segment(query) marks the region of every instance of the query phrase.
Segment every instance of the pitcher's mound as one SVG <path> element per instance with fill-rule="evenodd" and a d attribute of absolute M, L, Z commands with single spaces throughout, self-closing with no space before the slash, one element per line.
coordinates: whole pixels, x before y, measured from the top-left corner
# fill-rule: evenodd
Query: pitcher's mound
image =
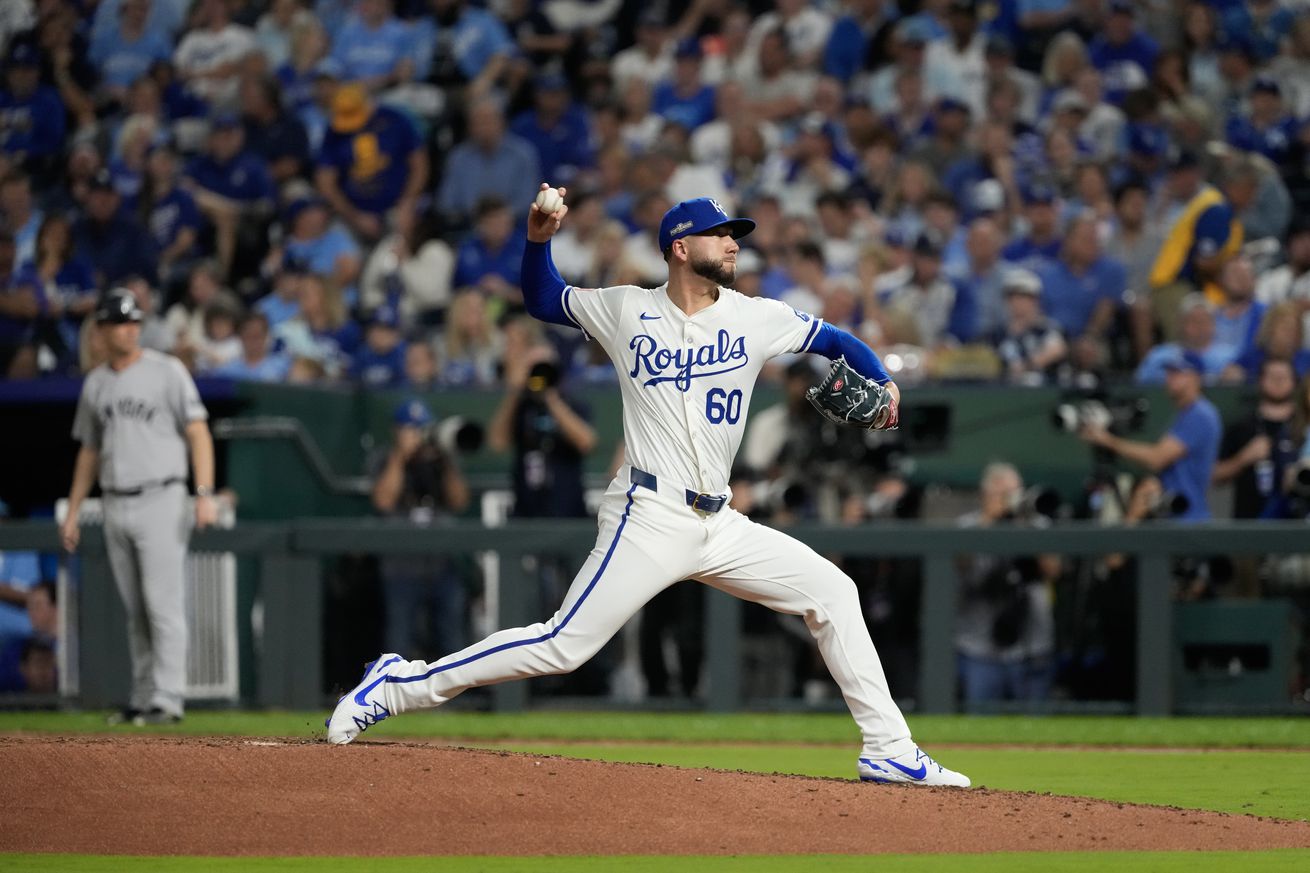
<path fill-rule="evenodd" d="M 1014 851 L 1244 849 L 1310 846 L 1310 824 L 1013 792 L 877 786 L 848 781 L 598 762 L 412 744 L 360 742 L 340 749 L 319 742 L 221 738 L 0 736 L 0 796 L 7 798 L 0 851 L 204 855 L 411 855 L 915 853 Z"/>

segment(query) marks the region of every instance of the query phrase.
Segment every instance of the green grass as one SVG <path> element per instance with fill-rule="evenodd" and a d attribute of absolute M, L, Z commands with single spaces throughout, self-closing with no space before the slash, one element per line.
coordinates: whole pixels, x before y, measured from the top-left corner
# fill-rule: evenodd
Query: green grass
<path fill-rule="evenodd" d="M 1310 867 L 1310 850 L 1279 850 L 1259 852 L 1204 852 L 998 853 L 986 855 L 915 855 L 843 856 L 839 855 L 707 857 L 701 856 L 544 857 L 522 858 L 482 857 L 396 858 L 391 859 L 289 858 L 285 859 L 45 855 L 0 855 L 0 866 L 9 873 L 115 873 L 127 869 L 135 873 L 383 873 L 518 873 L 610 873 L 620 869 L 627 873 L 799 873 L 821 870 L 825 873 L 925 873 L 939 870 L 954 873 L 1064 873 L 1112 870 L 1116 873 L 1198 873 L 1239 869 L 1244 873 L 1300 873 Z"/>
<path fill-rule="evenodd" d="M 795 743 L 855 746 L 860 740 L 851 718 L 844 714 L 740 714 L 567 712 L 539 711 L 514 714 L 488 714 L 439 710 L 388 720 L 371 731 L 370 736 L 476 739 L 605 740 L 640 742 L 674 742 Z M 1310 718 L 1166 718 L 1046 716 L 922 716 L 909 718 L 916 738 L 926 746 L 965 744 L 1058 746 L 1075 745 L 1185 748 L 1310 748 Z M 306 737 L 322 734 L 326 711 L 304 712 L 200 711 L 192 711 L 182 724 L 156 730 L 177 734 Z M 0 733 L 18 730 L 69 733 L 140 733 L 140 728 L 106 728 L 103 713 L 0 712 Z"/>
<path fill-rule="evenodd" d="M 968 748 L 949 750 L 938 755 L 941 761 L 970 775 L 976 784 L 998 789 L 1030 791 L 1295 819 L 1310 819 L 1310 754 L 1265 751 L 1163 752 L 1041 749 L 1021 750 Z M 786 746 L 591 744 L 553 744 L 545 742 L 512 741 L 494 747 L 545 755 L 559 755 L 611 761 L 846 778 L 854 778 L 853 750 Z"/>

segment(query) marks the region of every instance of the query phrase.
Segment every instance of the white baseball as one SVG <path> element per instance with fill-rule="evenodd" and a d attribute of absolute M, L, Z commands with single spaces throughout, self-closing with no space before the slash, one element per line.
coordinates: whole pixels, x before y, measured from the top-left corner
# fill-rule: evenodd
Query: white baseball
<path fill-rule="evenodd" d="M 563 204 L 562 198 L 558 190 L 553 187 L 549 187 L 540 191 L 536 198 L 536 204 L 541 212 L 546 215 L 552 215 L 560 210 Z"/>

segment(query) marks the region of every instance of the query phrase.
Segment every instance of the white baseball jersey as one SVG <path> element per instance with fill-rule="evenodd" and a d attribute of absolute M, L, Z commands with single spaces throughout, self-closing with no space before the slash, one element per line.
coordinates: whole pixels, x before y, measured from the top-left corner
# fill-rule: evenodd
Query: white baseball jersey
<path fill-rule="evenodd" d="M 622 394 L 627 460 L 632 466 L 701 492 L 720 494 L 726 493 L 730 469 L 741 442 L 754 384 L 765 362 L 777 355 L 807 351 L 823 321 L 775 300 L 747 297 L 731 289 L 719 288 L 719 299 L 690 318 L 668 298 L 666 284 L 652 290 L 628 285 L 589 291 L 568 286 L 563 293 L 563 310 L 585 333 L 603 346 L 617 370 Z"/>

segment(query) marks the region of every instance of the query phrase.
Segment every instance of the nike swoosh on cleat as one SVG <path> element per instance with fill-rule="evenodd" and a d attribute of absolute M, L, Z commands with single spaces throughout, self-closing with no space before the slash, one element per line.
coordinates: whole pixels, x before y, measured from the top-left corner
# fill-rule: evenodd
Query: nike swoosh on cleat
<path fill-rule="evenodd" d="M 640 314 L 640 320 L 654 320 L 659 319 L 662 317 L 657 315 L 649 315 L 644 312 Z"/>
<path fill-rule="evenodd" d="M 367 706 L 368 702 L 365 698 L 370 691 L 387 678 L 384 674 L 364 688 L 357 692 L 354 698 L 355 702 L 361 706 Z M 391 664 L 401 660 L 400 658 L 394 658 L 384 664 L 378 669 L 383 669 Z"/>
<path fill-rule="evenodd" d="M 884 763 L 891 765 L 913 779 L 918 780 L 922 780 L 927 774 L 927 763 L 921 763 L 917 769 L 911 769 L 892 760 L 888 759 Z"/>

